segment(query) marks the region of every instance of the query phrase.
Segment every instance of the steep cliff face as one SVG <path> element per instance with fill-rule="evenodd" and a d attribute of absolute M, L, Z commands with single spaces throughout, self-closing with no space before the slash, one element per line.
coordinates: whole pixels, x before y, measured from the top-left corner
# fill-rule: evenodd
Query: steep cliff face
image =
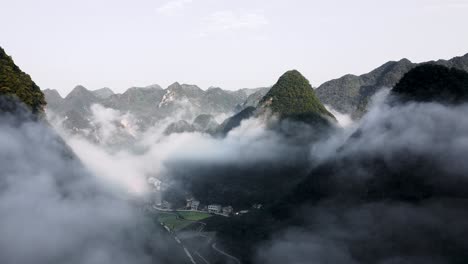
<path fill-rule="evenodd" d="M 34 82 L 29 75 L 25 73 L 16 65 L 11 57 L 6 54 L 4 50 L 0 46 L 0 95 L 15 98 L 27 105 L 31 109 L 33 113 L 43 112 L 46 103 L 44 95 L 38 86 Z"/>

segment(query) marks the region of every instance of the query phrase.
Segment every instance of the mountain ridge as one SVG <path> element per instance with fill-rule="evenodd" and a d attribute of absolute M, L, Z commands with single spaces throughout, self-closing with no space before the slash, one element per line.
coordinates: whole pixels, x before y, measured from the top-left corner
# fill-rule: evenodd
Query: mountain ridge
<path fill-rule="evenodd" d="M 198 116 L 203 114 L 215 116 L 220 115 L 230 115 L 241 110 L 241 105 L 247 100 L 248 96 L 256 92 L 258 89 L 249 90 L 244 88 L 236 91 L 227 91 L 217 87 L 211 87 L 207 90 L 203 90 L 195 85 L 183 84 L 175 82 L 164 89 L 156 84 L 144 87 L 132 87 L 121 93 L 115 93 L 109 88 L 104 88 L 92 91 L 80 85 L 77 86 L 63 99 L 57 91 L 48 89 L 44 90 L 45 97 L 50 103 L 47 109 L 63 117 L 71 116 L 75 117 L 67 124 L 73 126 L 73 119 L 79 123 L 72 131 L 77 131 L 91 125 L 85 125 L 84 122 L 91 122 L 91 105 L 96 104 L 100 104 L 105 107 L 114 109 L 124 113 L 130 113 L 137 120 L 136 122 L 141 129 L 147 128 L 159 121 L 172 116 L 177 119 L 181 119 L 190 122 Z M 104 95 L 96 94 L 103 91 Z"/>
<path fill-rule="evenodd" d="M 424 64 L 436 64 L 456 68 L 461 70 L 468 71 L 468 53 L 462 56 L 458 56 L 448 60 L 436 60 L 419 63 L 414 63 L 405 58 L 398 61 L 390 61 L 385 63 L 371 71 L 360 75 L 352 75 L 348 74 L 339 78 L 333 79 L 322 84 L 315 90 L 318 98 L 325 104 L 342 113 L 351 115 L 352 119 L 360 119 L 367 110 L 367 106 L 371 97 L 384 87 L 393 88 L 404 75 L 416 66 Z"/>

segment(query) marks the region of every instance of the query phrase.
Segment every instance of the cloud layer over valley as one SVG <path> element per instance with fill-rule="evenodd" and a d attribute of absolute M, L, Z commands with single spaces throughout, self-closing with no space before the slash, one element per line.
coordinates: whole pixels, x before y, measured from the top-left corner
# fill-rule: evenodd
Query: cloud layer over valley
<path fill-rule="evenodd" d="M 468 244 L 464 238 L 468 231 L 466 221 L 468 214 L 466 203 L 468 196 L 468 169 L 462 157 L 468 156 L 468 121 L 463 118 L 468 112 L 468 105 L 449 106 L 435 103 L 398 103 L 384 91 L 377 95 L 375 104 L 352 131 L 339 131 L 335 137 L 314 146 L 312 154 L 317 162 L 303 187 L 297 189 L 296 197 L 292 201 L 297 205 L 293 213 L 296 224 L 286 227 L 275 234 L 272 240 L 264 244 L 258 254 L 258 263 L 383 263 L 462 263 L 467 257 Z"/>
<path fill-rule="evenodd" d="M 51 128 L 43 122 L 37 122 L 25 111 L 19 110 L 13 114 L 4 112 L 0 114 L 0 140 L 2 147 L 0 151 L 0 215 L 0 262 L 5 263 L 98 263 L 181 263 L 178 256 L 168 258 L 170 252 L 178 252 L 171 245 L 164 232 L 142 213 L 129 197 L 104 184 L 82 165 L 73 152 Z M 4 109 L 5 101 L 1 98 L 0 106 Z"/>

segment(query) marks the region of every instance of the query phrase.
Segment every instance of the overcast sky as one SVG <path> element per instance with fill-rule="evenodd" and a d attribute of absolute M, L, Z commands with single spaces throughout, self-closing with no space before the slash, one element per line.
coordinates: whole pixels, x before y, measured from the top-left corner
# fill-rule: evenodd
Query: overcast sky
<path fill-rule="evenodd" d="M 22 69 L 30 74 L 40 87 L 56 89 L 64 96 L 76 85 L 81 84 L 90 89 L 109 87 L 120 93 L 132 86 L 144 86 L 156 83 L 164 87 L 176 81 L 198 85 L 204 89 L 213 86 L 231 89 L 272 85 L 282 73 L 290 69 L 299 69 L 316 87 L 323 82 L 349 73 L 360 74 L 367 72 L 389 60 L 398 60 L 404 57 L 416 62 L 442 58 L 446 59 L 468 53 L 468 0 L 305 0 L 85 0 L 0 0 L 0 44 Z"/>

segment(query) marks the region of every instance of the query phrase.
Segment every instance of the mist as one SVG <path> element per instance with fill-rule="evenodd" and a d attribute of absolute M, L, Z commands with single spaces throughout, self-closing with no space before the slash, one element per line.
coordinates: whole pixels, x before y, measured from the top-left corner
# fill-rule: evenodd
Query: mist
<path fill-rule="evenodd" d="M 0 233 L 0 263 L 128 263 L 178 263 L 179 256 L 169 258 L 171 252 L 178 252 L 172 246 L 162 229 L 145 215 L 139 206 L 135 206 L 136 201 L 108 186 L 90 170 L 86 168 L 59 136 L 44 122 L 30 115 L 27 110 L 20 107 L 12 113 L 4 112 L 0 114 L 0 168 Z M 2 99 L 1 105 L 4 110 L 6 102 Z"/>
<path fill-rule="evenodd" d="M 263 117 L 257 117 L 242 121 L 240 126 L 234 129 L 224 136 L 210 134 L 199 132 L 192 132 L 167 134 L 164 129 L 170 124 L 179 120 L 181 114 L 177 112 L 145 130 L 138 129 L 131 125 L 121 125 L 137 123 L 131 115 L 97 105 L 93 105 L 91 120 L 94 128 L 92 138 L 85 133 L 72 133 L 63 127 L 63 119 L 57 118 L 54 113 L 47 112 L 54 127 L 68 143 L 83 163 L 101 180 L 127 193 L 141 197 L 147 195 L 150 190 L 146 182 L 151 177 L 161 180 L 175 188 L 182 188 L 184 192 L 191 192 L 184 184 L 189 176 L 191 182 L 207 183 L 204 180 L 214 177 L 217 182 L 225 181 L 224 177 L 251 177 L 257 170 L 267 170 L 263 174 L 285 164 L 290 167 L 298 163 L 305 164 L 308 160 L 309 145 L 300 144 L 270 128 L 271 123 L 279 122 L 274 118 L 268 120 Z M 304 129 L 298 136 L 310 134 L 306 125 L 295 125 L 283 121 L 282 128 L 288 130 L 293 127 Z M 232 167 L 239 168 L 238 173 L 232 173 Z"/>
<path fill-rule="evenodd" d="M 98 127 L 99 143 L 91 141 L 82 135 L 71 135 L 61 128 L 60 123 L 54 124 L 74 151 L 99 182 L 114 192 L 142 200 L 149 192 L 147 181 L 150 176 L 163 181 L 180 195 L 202 197 L 206 203 L 232 204 L 238 208 L 257 202 L 272 203 L 292 195 L 310 197 L 314 199 L 294 200 L 293 212 L 288 212 L 293 220 L 284 224 L 257 248 L 254 261 L 260 263 L 460 263 L 467 258 L 468 245 L 463 239 L 468 233 L 468 226 L 465 222 L 468 212 L 464 199 L 468 198 L 468 167 L 461 157 L 468 155 L 468 122 L 462 118 L 468 111 L 468 105 L 445 105 L 434 103 L 401 103 L 384 88 L 373 99 L 366 115 L 360 121 L 353 121 L 346 115 L 337 115 L 339 125 L 315 141 L 303 141 L 316 131 L 314 127 L 288 122 L 279 122 L 280 129 L 272 129 L 271 121 L 260 116 L 244 120 L 241 125 L 222 137 L 197 132 L 164 134 L 167 125 L 179 119 L 180 115 L 176 114 L 143 131 L 133 128 L 130 124 L 134 124 L 131 115 L 95 105 L 92 118 Z M 121 136 L 123 131 L 129 136 L 131 144 L 117 144 L 115 138 Z M 299 190 L 278 185 L 276 180 L 300 185 Z M 270 181 L 271 185 L 254 186 L 257 179 Z M 284 135 L 282 130 L 299 136 Z"/>
<path fill-rule="evenodd" d="M 468 245 L 465 238 L 468 233 L 466 197 L 468 199 L 468 167 L 464 159 L 468 154 L 468 120 L 464 117 L 468 112 L 468 105 L 445 105 L 434 103 L 399 103 L 398 99 L 384 90 L 375 96 L 369 112 L 357 124 L 335 132 L 334 136 L 313 146 L 311 150 L 314 162 L 309 182 L 296 196 L 316 197 L 311 200 L 297 200 L 293 216 L 295 223 L 283 228 L 274 234 L 270 241 L 263 243 L 257 251 L 256 263 L 464 263 L 468 257 L 467 253 Z"/>

